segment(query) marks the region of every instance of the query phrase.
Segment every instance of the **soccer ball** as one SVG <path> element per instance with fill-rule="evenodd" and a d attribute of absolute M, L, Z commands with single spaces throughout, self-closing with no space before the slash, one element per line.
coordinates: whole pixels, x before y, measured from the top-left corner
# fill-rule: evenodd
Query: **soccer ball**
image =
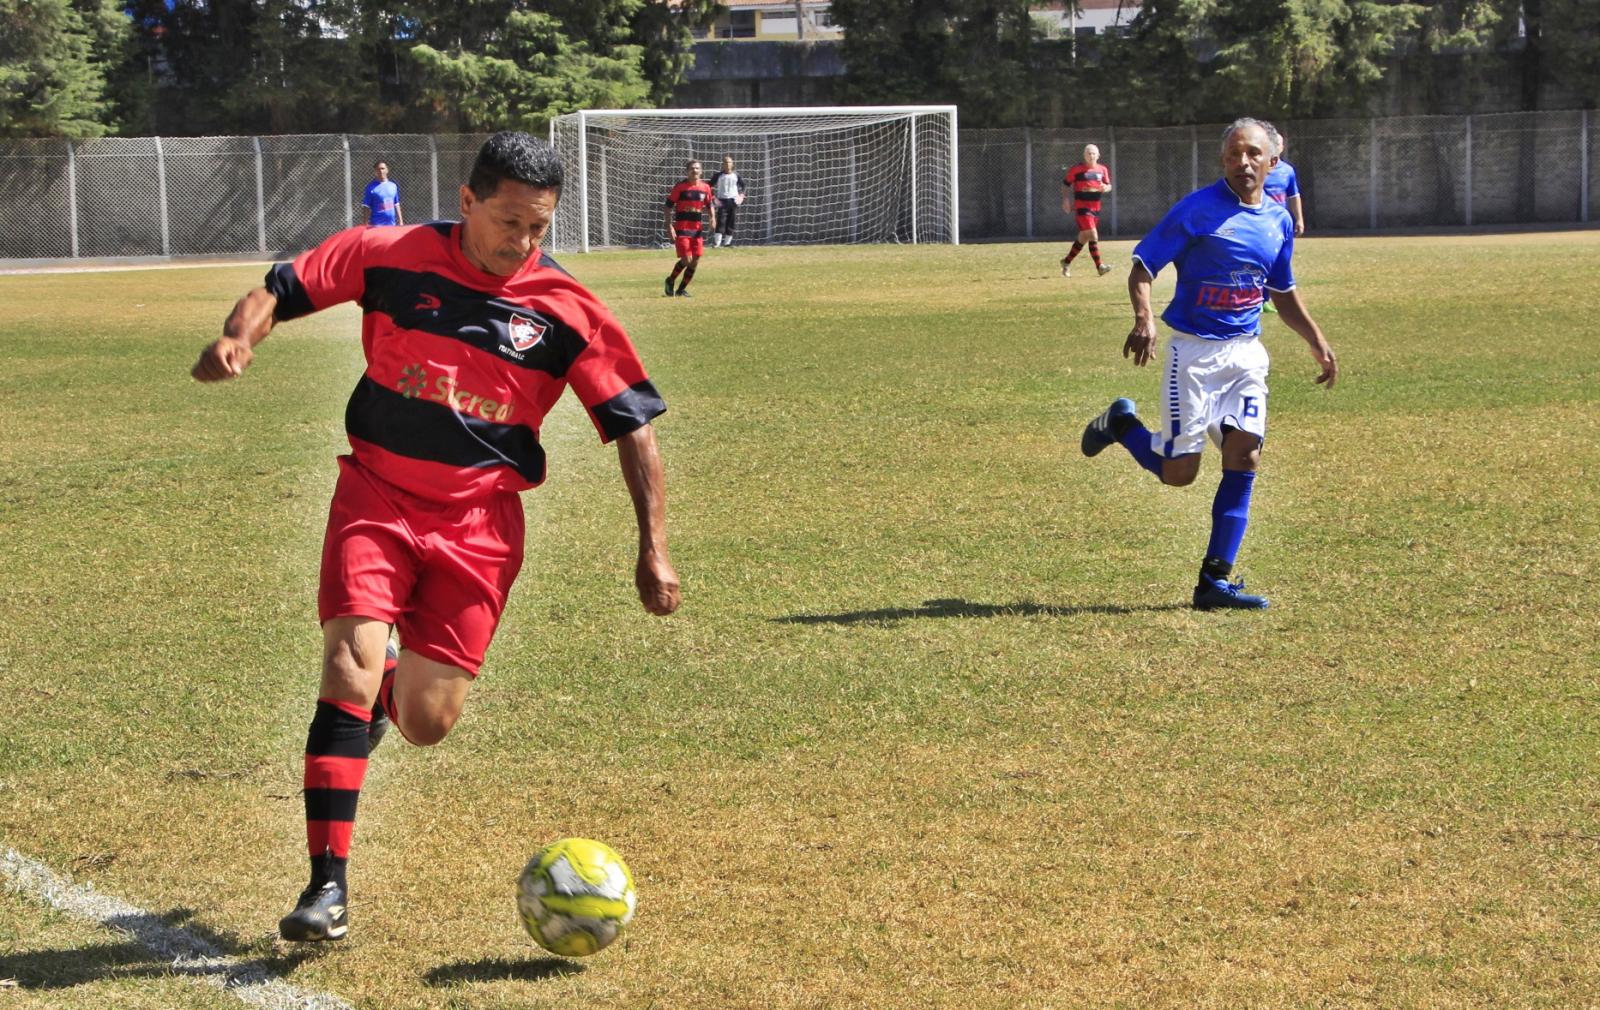
<path fill-rule="evenodd" d="M 628 867 L 614 850 L 601 842 L 580 838 L 566 838 L 546 846 L 527 863 L 518 881 L 518 907 L 525 928 L 537 944 L 555 954 L 572 957 L 590 956 L 617 940 L 633 917 L 637 902 L 634 882 Z"/>

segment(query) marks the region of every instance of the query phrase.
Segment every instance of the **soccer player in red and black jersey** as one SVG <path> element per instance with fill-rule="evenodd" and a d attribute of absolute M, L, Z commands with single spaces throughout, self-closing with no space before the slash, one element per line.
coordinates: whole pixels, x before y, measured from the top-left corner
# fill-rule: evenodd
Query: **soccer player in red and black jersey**
<path fill-rule="evenodd" d="M 540 251 L 562 188 L 562 165 L 551 146 L 522 133 L 503 132 L 485 142 L 460 197 L 461 221 L 339 232 L 292 262 L 273 266 L 264 284 L 241 297 L 224 324 L 224 336 L 206 348 L 191 374 L 204 383 L 238 378 L 275 324 L 353 300 L 363 307 L 362 341 L 366 367 L 345 412 L 351 453 L 341 457 L 324 544 L 318 604 L 325 644 L 320 687 L 305 751 L 304 796 L 312 876 L 295 909 L 279 922 L 285 940 L 340 940 L 348 930 L 346 869 L 359 793 L 372 747 L 390 723 L 415 745 L 435 745 L 451 731 L 479 669 L 523 558 L 524 522 L 519 493 L 544 481 L 546 457 L 539 441 L 540 422 L 567 386 L 572 387 L 604 442 L 615 441 L 640 532 L 634 585 L 647 612 L 666 616 L 679 606 L 681 589 L 666 547 L 664 476 L 651 421 L 666 409 L 625 333 L 608 308 Z M 397 662 L 385 662 L 392 627 L 401 641 Z"/>
<path fill-rule="evenodd" d="M 1099 250 L 1098 223 L 1103 195 L 1112 189 L 1111 176 L 1108 168 L 1099 162 L 1100 150 L 1094 144 L 1085 146 L 1082 162 L 1071 167 L 1063 178 L 1062 211 L 1073 214 L 1078 231 L 1077 238 L 1070 251 L 1061 261 L 1062 277 L 1070 276 L 1070 265 L 1086 244 L 1101 276 L 1110 272 L 1113 267 L 1102 262 Z"/>
<path fill-rule="evenodd" d="M 716 205 L 710 185 L 702 180 L 702 165 L 697 159 L 686 163 L 686 177 L 674 186 L 666 198 L 666 226 L 678 258 L 673 271 L 664 282 L 664 295 L 674 296 L 674 283 L 682 274 L 682 280 L 677 285 L 675 295 L 689 297 L 686 289 L 693 277 L 704 250 L 704 214 L 710 213 L 710 227 L 714 232 L 717 226 Z"/>

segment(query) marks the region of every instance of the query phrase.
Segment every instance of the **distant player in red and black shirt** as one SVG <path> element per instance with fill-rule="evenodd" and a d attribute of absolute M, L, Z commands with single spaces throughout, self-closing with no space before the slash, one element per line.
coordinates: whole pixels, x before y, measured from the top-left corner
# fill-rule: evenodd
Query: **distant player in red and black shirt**
<path fill-rule="evenodd" d="M 664 294 L 688 297 L 686 289 L 692 279 L 704 250 L 704 214 L 710 213 L 710 227 L 714 231 L 717 225 L 716 206 L 710 185 L 701 179 L 702 167 L 698 160 L 690 160 L 686 166 L 686 177 L 674 186 L 667 196 L 665 221 L 669 237 L 673 240 L 678 259 L 672 272 L 664 283 Z M 682 279 L 674 290 L 674 283 L 682 274 Z"/>
<path fill-rule="evenodd" d="M 348 932 L 346 866 L 368 754 L 391 722 L 411 742 L 427 746 L 443 740 L 459 716 L 522 562 L 525 530 L 519 493 L 544 481 L 546 457 L 538 439 L 542 418 L 570 385 L 605 442 L 614 441 L 640 530 L 635 586 L 647 612 L 666 616 L 680 604 L 679 582 L 666 550 L 663 470 L 650 420 L 666 410 L 625 333 L 607 307 L 540 252 L 562 186 L 562 166 L 549 144 L 507 131 L 487 140 L 460 195 L 461 222 L 342 231 L 289 264 L 279 264 L 235 305 L 220 339 L 205 349 L 191 374 L 206 383 L 240 376 L 273 325 L 352 300 L 363 307 L 362 344 L 367 366 L 345 411 L 351 454 L 341 457 L 324 544 L 318 605 L 325 643 L 321 686 L 305 749 L 304 797 L 312 879 L 279 929 L 285 940 L 337 940 Z M 391 627 L 398 631 L 402 651 L 386 662 Z"/>
<path fill-rule="evenodd" d="M 1062 211 L 1073 214 L 1078 231 L 1077 238 L 1070 251 L 1061 261 L 1062 277 L 1070 276 L 1070 265 L 1086 244 L 1101 276 L 1110 272 L 1113 267 L 1102 262 L 1099 250 L 1098 224 L 1102 197 L 1112 189 L 1109 168 L 1099 162 L 1100 151 L 1094 144 L 1085 146 L 1082 162 L 1071 167 L 1063 177 Z"/>

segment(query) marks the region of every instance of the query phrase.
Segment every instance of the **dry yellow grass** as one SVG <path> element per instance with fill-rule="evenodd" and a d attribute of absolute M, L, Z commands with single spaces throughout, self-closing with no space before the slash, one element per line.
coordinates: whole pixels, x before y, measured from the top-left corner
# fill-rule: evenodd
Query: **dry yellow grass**
<path fill-rule="evenodd" d="M 364 1008 L 992 1008 L 1589 1007 L 1600 1005 L 1600 789 L 1596 789 L 1600 370 L 1591 320 L 1600 235 L 1568 233 L 1504 238 L 1311 239 L 1297 272 L 1346 369 L 1332 395 L 1313 389 L 1304 348 L 1273 322 L 1275 414 L 1243 570 L 1275 603 L 1265 615 L 1202 615 L 1184 609 L 1211 491 L 1162 489 L 1113 452 L 1089 462 L 1075 452 L 1080 425 L 1119 393 L 1149 399 L 1156 380 L 1117 357 L 1126 311 L 1118 279 L 1052 278 L 1050 246 L 735 251 L 707 256 L 691 304 L 659 297 L 662 256 L 608 253 L 569 264 L 615 305 L 672 405 L 661 424 L 685 609 L 665 622 L 644 616 L 630 594 L 631 514 L 612 458 L 569 405 L 550 420 L 551 485 L 529 495 L 529 561 L 485 673 L 451 739 L 427 751 L 387 742 L 374 760 L 357 827 L 351 941 L 305 953 L 271 934 L 302 881 L 299 771 L 318 648 L 311 595 L 343 399 L 359 367 L 350 310 L 284 327 L 234 389 L 200 390 L 183 373 L 254 269 L 0 279 L 0 353 L 8 380 L 0 443 L 0 685 L 9 701 L 0 760 L 0 843 L 216 937 L 237 955 Z M 0 917 L 0 1005 L 236 1007 L 229 997 L 103 948 L 121 941 L 7 894 Z M 640 918 L 624 943 L 584 963 L 548 958 L 519 932 L 514 875 L 541 842 L 571 833 L 612 842 L 639 878 Z"/>

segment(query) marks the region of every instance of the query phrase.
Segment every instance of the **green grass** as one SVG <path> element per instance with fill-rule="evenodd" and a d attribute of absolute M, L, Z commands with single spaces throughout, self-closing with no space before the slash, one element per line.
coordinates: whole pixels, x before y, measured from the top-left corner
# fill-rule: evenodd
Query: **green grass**
<path fill-rule="evenodd" d="M 1592 323 L 1600 232 L 1524 236 L 1303 240 L 1296 262 L 1303 293 L 1342 360 L 1339 387 L 1322 391 L 1303 343 L 1274 319 L 1272 424 L 1241 571 L 1274 602 L 1265 614 L 1196 614 L 1184 606 L 1205 538 L 1217 456 L 1191 489 L 1162 488 L 1115 448 L 1090 461 L 1076 451 L 1081 426 L 1117 394 L 1152 400 L 1158 376 L 1119 357 L 1129 318 L 1121 276 L 1058 278 L 1053 245 L 726 250 L 708 253 L 690 300 L 660 298 L 663 253 L 569 256 L 567 265 L 614 306 L 671 406 L 657 426 L 668 468 L 670 544 L 685 587 L 679 615 L 651 619 L 633 598 L 633 517 L 614 459 L 568 397 L 546 423 L 551 481 L 528 496 L 528 562 L 462 722 L 440 747 L 383 746 L 364 790 L 353 863 L 352 941 L 304 956 L 272 936 L 304 873 L 298 776 L 320 649 L 313 611 L 318 550 L 347 394 L 360 370 L 357 311 L 347 307 L 280 328 L 242 382 L 201 388 L 186 370 L 260 267 L 0 277 L 0 691 L 0 842 L 144 908 L 179 918 L 297 985 L 371 1008 L 649 1007 L 804 1008 L 1575 1007 L 1600 1001 L 1600 719 L 1600 573 L 1600 356 Z M 0 904 L 0 1003 L 31 1007 L 239 1005 L 17 894 Z M 641 914 L 623 945 L 582 963 L 547 960 L 519 930 L 511 887 L 521 864 L 542 842 L 571 833 L 607 839 L 639 878 Z"/>

